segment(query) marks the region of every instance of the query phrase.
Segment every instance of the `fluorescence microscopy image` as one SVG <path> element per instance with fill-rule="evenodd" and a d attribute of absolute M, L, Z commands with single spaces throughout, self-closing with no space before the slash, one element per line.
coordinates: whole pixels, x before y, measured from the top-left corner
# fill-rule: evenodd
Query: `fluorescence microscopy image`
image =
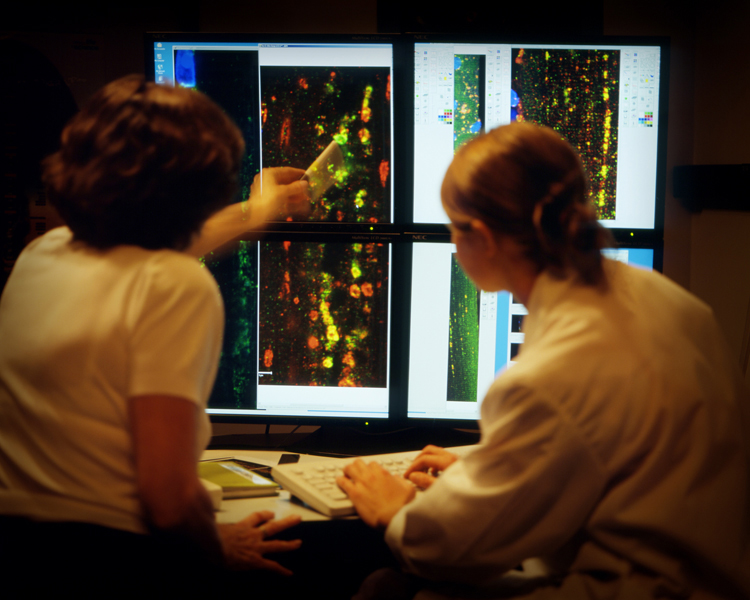
<path fill-rule="evenodd" d="M 257 379 L 257 263 L 257 242 L 241 242 L 235 252 L 221 259 L 206 262 L 220 289 L 224 303 L 226 320 L 220 364 L 213 390 L 208 403 L 209 408 L 253 409 L 257 407 L 256 383 Z"/>
<path fill-rule="evenodd" d="M 580 154 L 591 185 L 591 197 L 597 209 L 599 219 L 614 219 L 616 215 L 616 191 L 619 95 L 620 51 L 608 50 L 555 50 L 514 48 L 512 68 L 512 119 L 536 122 L 553 128 L 569 141 Z"/>
<path fill-rule="evenodd" d="M 485 119 L 484 113 L 485 75 L 485 55 L 454 55 L 454 152 L 479 134 L 482 130 Z"/>
<path fill-rule="evenodd" d="M 222 108 L 238 127 L 242 133 L 246 147 L 246 152 L 239 175 L 239 200 L 246 199 L 249 195 L 253 179 L 260 169 L 260 158 L 259 154 L 260 138 L 258 75 L 258 60 L 256 52 L 221 50 L 174 50 L 174 57 L 176 85 L 196 89 L 207 95 Z"/>
<path fill-rule="evenodd" d="M 341 386 L 346 387 L 386 387 L 388 358 L 389 249 L 387 245 L 371 243 L 295 242 L 262 242 L 260 253 L 259 385 Z"/>
<path fill-rule="evenodd" d="M 454 253 L 451 260 L 451 284 L 450 293 L 449 354 L 447 397 L 447 401 L 477 401 L 478 381 L 478 372 L 480 296 L 475 286 L 461 268 Z"/>
<path fill-rule="evenodd" d="M 355 223 L 391 223 L 391 195 L 390 70 L 384 67 L 261 67 L 262 158 L 264 166 L 291 166 L 307 169 L 333 140 L 337 142 L 343 154 L 344 166 L 333 173 L 336 183 L 314 202 L 309 220 L 313 221 Z"/>

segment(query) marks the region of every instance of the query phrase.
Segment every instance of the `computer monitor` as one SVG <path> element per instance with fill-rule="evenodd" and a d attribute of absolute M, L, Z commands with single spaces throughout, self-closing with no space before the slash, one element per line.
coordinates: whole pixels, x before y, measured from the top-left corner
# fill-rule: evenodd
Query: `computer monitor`
<path fill-rule="evenodd" d="M 479 417 L 479 408 L 487 390 L 497 374 L 511 365 L 524 342 L 522 323 L 527 310 L 507 292 L 479 292 L 457 264 L 455 246 L 447 240 L 440 242 L 415 242 L 412 247 L 408 359 L 408 382 L 406 416 L 410 423 L 450 423 L 457 426 L 475 425 Z M 654 248 L 623 248 L 604 250 L 606 256 L 649 270 L 660 266 L 660 252 Z"/>
<path fill-rule="evenodd" d="M 321 421 L 327 418 L 344 418 L 358 420 L 387 419 L 389 415 L 390 379 L 391 245 L 387 243 L 358 243 L 327 241 L 267 240 L 258 242 L 241 242 L 238 248 L 222 259 L 206 261 L 221 289 L 225 305 L 226 321 L 223 351 L 216 383 L 209 404 L 208 414 L 237 418 L 258 417 L 272 422 L 305 418 Z"/>
<path fill-rule="evenodd" d="M 578 150 L 586 169 L 602 225 L 614 230 L 618 239 L 660 240 L 663 227 L 665 168 L 668 44 L 664 39 L 605 39 L 568 42 L 536 40 L 473 40 L 438 34 L 414 36 L 412 41 L 414 61 L 413 92 L 413 222 L 417 225 L 448 223 L 439 201 L 442 178 L 456 150 L 481 132 L 518 120 L 537 122 L 554 128 Z"/>
<path fill-rule="evenodd" d="M 146 36 L 147 71 L 157 83 L 198 89 L 219 104 L 241 129 L 246 145 L 246 156 L 240 172 L 241 195 L 246 198 L 255 175 L 264 167 L 291 166 L 307 169 L 313 198 L 310 219 L 301 223 L 277 223 L 261 241 L 239 241 L 230 252 L 204 258 L 221 289 L 226 311 L 225 337 L 219 371 L 207 410 L 214 421 L 311 423 L 388 421 L 390 414 L 391 243 L 386 234 L 391 232 L 394 211 L 393 118 L 393 41 L 384 36 L 322 36 L 151 34 Z"/>
<path fill-rule="evenodd" d="M 190 34 L 149 34 L 146 39 L 147 73 L 153 74 L 156 82 L 198 89 L 216 101 L 234 120 L 245 136 L 247 155 L 242 172 L 243 192 L 247 192 L 254 176 L 261 168 L 287 165 L 307 169 L 331 146 L 335 146 L 337 159 L 331 161 L 331 151 L 312 180 L 314 202 L 308 221 L 349 229 L 355 224 L 366 226 L 393 222 L 393 40 L 384 36 L 309 36 Z M 325 191 L 318 194 L 315 185 L 327 185 Z"/>
<path fill-rule="evenodd" d="M 604 221 L 621 240 L 658 242 L 661 231 L 666 44 L 643 41 L 568 45 L 464 41 L 428 36 L 399 44 L 389 36 L 322 36 L 149 34 L 146 39 L 147 70 L 157 82 L 197 88 L 213 98 L 239 124 L 248 150 L 241 172 L 241 195 L 247 197 L 254 175 L 266 166 L 323 166 L 323 191 L 315 194 L 311 216 L 306 222 L 277 222 L 260 242 L 244 240 L 229 254 L 205 258 L 222 291 L 227 316 L 223 354 L 209 412 L 215 421 L 402 424 L 402 420 L 475 423 L 478 404 L 497 371 L 509 364 L 523 341 L 520 324 L 526 311 L 506 294 L 478 294 L 457 266 L 447 239 L 439 196 L 441 176 L 458 147 L 481 131 L 517 118 L 562 120 L 547 108 L 556 102 L 571 103 L 565 132 L 585 133 L 573 142 L 596 147 L 589 155 L 606 157 L 588 164 Z M 546 89 L 537 93 L 539 72 L 547 68 Z M 451 318 L 451 302 L 461 304 L 464 318 Z M 579 105 L 589 95 L 594 103 L 590 116 Z M 575 74 L 583 70 L 591 84 L 587 89 Z M 419 238 L 434 238 L 445 242 L 411 241 L 415 231 Z M 460 359 L 466 368 L 449 370 Z"/>

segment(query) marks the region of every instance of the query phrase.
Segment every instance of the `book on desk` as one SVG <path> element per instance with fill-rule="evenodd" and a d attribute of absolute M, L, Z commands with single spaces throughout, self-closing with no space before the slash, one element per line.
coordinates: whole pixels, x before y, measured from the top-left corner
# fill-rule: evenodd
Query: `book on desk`
<path fill-rule="evenodd" d="M 233 498 L 240 498 L 277 495 L 279 491 L 279 485 L 230 459 L 218 461 L 203 461 L 198 464 L 198 474 L 200 478 L 212 482 L 222 488 L 222 495 L 224 499 Z"/>

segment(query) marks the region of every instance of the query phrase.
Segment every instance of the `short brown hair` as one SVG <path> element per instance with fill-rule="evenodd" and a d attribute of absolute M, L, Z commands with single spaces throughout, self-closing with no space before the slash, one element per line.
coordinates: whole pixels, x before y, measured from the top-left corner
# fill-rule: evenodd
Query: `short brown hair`
<path fill-rule="evenodd" d="M 482 221 L 498 234 L 509 236 L 521 245 L 526 255 L 540 270 L 548 269 L 556 276 L 563 276 L 573 271 L 588 285 L 604 282 L 601 249 L 612 244 L 611 234 L 598 223 L 594 208 L 587 196 L 587 180 L 578 153 L 552 129 L 529 123 L 519 122 L 497 128 L 473 140 L 459 150 L 449 168 L 442 186 L 443 201 L 458 211 Z"/>
<path fill-rule="evenodd" d="M 155 85 L 138 76 L 129 76 L 110 83 L 95 94 L 87 105 L 71 120 L 62 133 L 61 149 L 44 161 L 44 177 L 50 199 L 77 239 L 97 248 L 104 249 L 123 244 L 137 245 L 149 249 L 168 248 L 185 249 L 210 215 L 227 204 L 236 193 L 238 172 L 244 149 L 244 142 L 238 129 L 217 105 L 198 91 Z"/>

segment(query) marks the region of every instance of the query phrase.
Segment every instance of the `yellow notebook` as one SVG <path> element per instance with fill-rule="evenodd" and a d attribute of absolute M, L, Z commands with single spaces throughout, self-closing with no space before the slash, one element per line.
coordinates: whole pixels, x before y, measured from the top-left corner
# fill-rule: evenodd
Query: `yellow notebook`
<path fill-rule="evenodd" d="M 198 473 L 199 477 L 219 485 L 223 491 L 223 498 L 235 498 L 278 495 L 279 486 L 274 482 L 245 468 L 230 460 L 224 461 L 206 461 L 198 463 Z"/>

